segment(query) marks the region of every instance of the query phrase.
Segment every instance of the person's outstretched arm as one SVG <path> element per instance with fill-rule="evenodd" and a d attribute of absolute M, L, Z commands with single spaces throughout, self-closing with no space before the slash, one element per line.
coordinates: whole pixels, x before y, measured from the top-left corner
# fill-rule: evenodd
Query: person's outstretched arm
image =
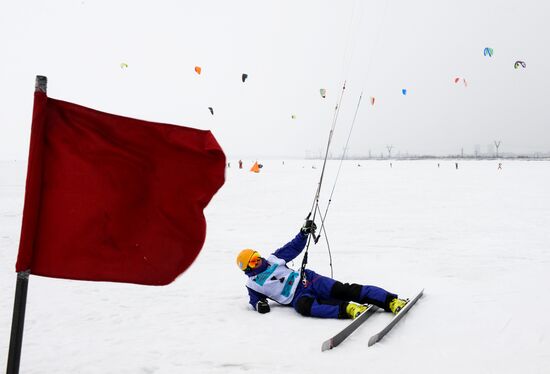
<path fill-rule="evenodd" d="M 282 247 L 276 250 L 272 255 L 278 258 L 283 260 L 287 263 L 297 257 L 302 251 L 307 243 L 307 239 L 309 234 L 315 234 L 316 227 L 315 223 L 311 220 L 307 220 L 303 226 L 300 231 L 295 237 L 295 238 L 286 244 Z"/>
<path fill-rule="evenodd" d="M 291 261 L 295 258 L 301 253 L 305 246 L 307 241 L 307 235 L 301 232 L 299 232 L 293 239 L 282 247 L 276 250 L 272 255 L 278 258 L 284 260 L 286 264 Z"/>

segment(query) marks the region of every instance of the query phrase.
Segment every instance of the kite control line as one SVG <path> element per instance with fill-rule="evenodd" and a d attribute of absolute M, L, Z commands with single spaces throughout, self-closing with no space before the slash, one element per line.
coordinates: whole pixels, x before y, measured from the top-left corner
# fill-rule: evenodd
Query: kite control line
<path fill-rule="evenodd" d="M 345 158 L 348 148 L 351 136 L 355 123 L 357 116 L 358 111 L 361 103 L 363 92 L 361 92 L 357 105 L 352 122 L 345 146 L 342 155 L 336 177 L 335 178 L 332 190 L 330 194 L 324 215 L 321 215 L 319 211 L 321 222 L 321 232 L 324 231 L 326 236 L 326 230 L 324 230 L 324 222 L 326 219 L 335 189 L 340 173 L 342 167 L 343 161 Z M 320 238 L 321 234 L 319 234 L 315 239 L 315 245 Z M 330 246 L 329 248 L 329 254 L 330 252 Z M 328 240 L 327 243 L 328 246 Z"/>
<path fill-rule="evenodd" d="M 345 158 L 351 136 L 357 116 L 361 101 L 363 92 L 361 92 L 357 105 L 353 120 L 350 129 L 347 139 L 340 162 L 336 177 L 335 178 L 332 190 L 329 197 L 327 205 L 323 216 L 317 203 L 316 208 L 318 212 L 321 220 L 321 225 L 318 236 L 314 237 L 314 243 L 317 244 L 323 232 L 327 245 L 327 249 L 329 257 L 329 264 L 331 272 L 331 279 L 333 276 L 333 270 L 332 257 L 331 253 L 330 244 L 327 235 L 325 225 L 324 225 L 336 186 L 339 177 L 343 162 Z M 311 213 L 307 217 L 308 220 Z"/>
<path fill-rule="evenodd" d="M 306 220 L 311 218 L 311 220 L 315 221 L 316 214 L 318 209 L 320 193 L 327 161 L 328 156 L 333 134 L 335 129 L 343 96 L 346 86 L 346 82 L 344 82 L 339 100 L 336 106 L 331 127 L 329 134 L 325 155 L 322 169 L 319 182 L 317 188 L 313 202 L 312 207 L 306 218 Z M 303 283 L 305 280 L 305 275 L 304 271 L 307 264 L 308 256 L 308 251 L 311 240 L 311 235 L 309 235 L 307 241 L 306 248 L 302 262 L 300 273 L 301 278 Z M 317 241 L 315 235 L 313 235 L 314 241 Z"/>

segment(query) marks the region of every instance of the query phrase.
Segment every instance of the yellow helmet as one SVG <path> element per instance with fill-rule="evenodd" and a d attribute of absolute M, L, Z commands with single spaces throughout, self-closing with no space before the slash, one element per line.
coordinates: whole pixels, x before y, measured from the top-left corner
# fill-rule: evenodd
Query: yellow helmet
<path fill-rule="evenodd" d="M 244 271 L 248 269 L 252 269 L 255 268 L 261 264 L 261 255 L 256 251 L 252 249 L 243 249 L 238 255 L 236 259 L 237 265 L 240 269 Z"/>

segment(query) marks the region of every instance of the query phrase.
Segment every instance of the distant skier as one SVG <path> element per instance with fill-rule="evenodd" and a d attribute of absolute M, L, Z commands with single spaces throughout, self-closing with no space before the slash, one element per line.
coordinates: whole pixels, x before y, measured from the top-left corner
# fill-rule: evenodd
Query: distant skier
<path fill-rule="evenodd" d="M 238 162 L 239 166 L 239 169 L 243 169 L 242 168 L 243 163 L 242 160 L 239 160 Z"/>
<path fill-rule="evenodd" d="M 498 165 L 498 169 L 496 170 L 502 170 L 502 163 L 499 163 Z"/>
<path fill-rule="evenodd" d="M 270 309 L 267 299 L 273 300 L 283 305 L 291 306 L 301 315 L 323 318 L 355 318 L 368 308 L 362 304 L 369 303 L 396 314 L 406 305 L 407 301 L 399 299 L 397 295 L 375 286 L 345 283 L 320 275 L 309 269 L 305 269 L 305 278 L 301 281 L 299 272 L 287 267 L 287 263 L 293 260 L 301 253 L 305 246 L 309 235 L 315 233 L 316 225 L 312 220 L 307 220 L 294 239 L 265 258 L 253 249 L 244 249 L 237 255 L 237 265 L 248 277 L 246 286 L 248 291 L 250 305 L 260 313 L 268 313 Z"/>
<path fill-rule="evenodd" d="M 455 169 L 458 169 L 458 164 L 456 161 L 455 165 Z"/>

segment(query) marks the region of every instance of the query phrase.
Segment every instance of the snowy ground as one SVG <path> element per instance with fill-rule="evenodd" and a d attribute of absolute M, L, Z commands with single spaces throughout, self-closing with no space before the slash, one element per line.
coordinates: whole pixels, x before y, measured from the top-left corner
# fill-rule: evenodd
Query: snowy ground
<path fill-rule="evenodd" d="M 272 306 L 272 312 L 264 316 L 249 310 L 243 277 L 233 260 L 240 248 L 251 247 L 266 255 L 294 236 L 311 206 L 320 171 L 321 161 L 265 161 L 260 175 L 237 169 L 233 159 L 226 183 L 205 212 L 209 225 L 205 247 L 192 267 L 168 287 L 151 287 L 123 284 L 68 281 L 31 276 L 21 364 L 21 373 L 334 373 L 401 373 L 549 373 L 550 357 L 550 161 L 505 161 L 500 171 L 495 161 L 461 161 L 457 171 L 451 161 L 394 161 L 392 169 L 386 161 L 345 161 L 326 221 L 336 279 L 378 285 L 406 297 L 425 287 L 425 294 L 410 313 L 377 345 L 367 348 L 367 339 L 391 317 L 385 313 L 376 314 L 346 341 L 333 351 L 321 352 L 321 343 L 346 325 L 346 321 L 303 318 L 290 308 Z M 15 282 L 14 267 L 19 237 L 25 174 L 23 163 L 0 162 L 0 369 L 6 366 Z M 310 268 L 330 275 L 326 243 L 310 247 Z M 322 193 L 325 199 L 331 191 L 338 162 L 330 162 Z"/>

